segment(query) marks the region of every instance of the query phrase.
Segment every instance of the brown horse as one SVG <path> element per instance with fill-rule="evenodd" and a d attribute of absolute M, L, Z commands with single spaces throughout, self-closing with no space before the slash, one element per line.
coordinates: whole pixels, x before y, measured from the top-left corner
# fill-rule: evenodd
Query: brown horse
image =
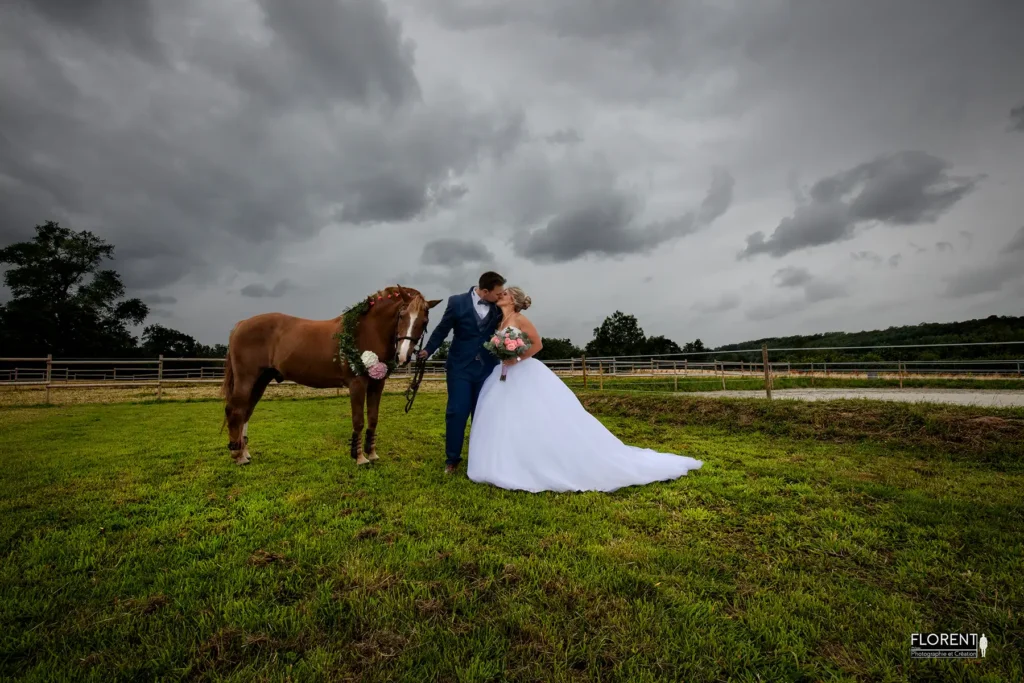
<path fill-rule="evenodd" d="M 376 459 L 375 438 L 380 402 L 386 379 L 373 379 L 367 374 L 356 374 L 340 351 L 338 335 L 344 328 L 344 314 L 329 320 L 311 320 L 278 313 L 268 313 L 251 317 L 236 324 L 230 333 L 222 391 L 225 401 L 225 421 L 229 429 L 229 451 L 239 465 L 249 464 L 247 426 L 257 404 L 271 381 L 290 381 L 313 388 L 349 388 L 352 415 L 351 455 L 359 466 Z M 429 310 L 439 304 L 440 300 L 427 301 L 418 290 L 397 286 L 384 289 L 366 298 L 366 310 L 358 316 L 352 337 L 357 355 L 370 350 L 383 362 L 401 366 L 407 365 L 416 353 L 416 346 L 426 331 Z M 364 450 L 360 449 L 366 401 L 367 425 Z"/>

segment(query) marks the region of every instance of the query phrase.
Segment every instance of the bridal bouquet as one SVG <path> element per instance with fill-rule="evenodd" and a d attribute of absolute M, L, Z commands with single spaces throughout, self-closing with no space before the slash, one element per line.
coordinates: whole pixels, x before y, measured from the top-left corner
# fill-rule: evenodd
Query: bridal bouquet
<path fill-rule="evenodd" d="M 528 336 L 516 327 L 510 326 L 496 333 L 484 344 L 485 348 L 491 352 L 502 361 L 518 357 L 527 351 L 532 344 Z M 506 381 L 507 366 L 502 365 L 500 381 Z"/>

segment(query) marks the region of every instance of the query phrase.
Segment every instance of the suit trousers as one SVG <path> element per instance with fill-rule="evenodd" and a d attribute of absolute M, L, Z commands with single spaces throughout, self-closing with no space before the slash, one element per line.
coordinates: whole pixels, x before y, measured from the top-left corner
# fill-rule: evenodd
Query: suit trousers
<path fill-rule="evenodd" d="M 469 367 L 454 371 L 449 371 L 446 378 L 447 388 L 446 428 L 445 443 L 446 465 L 457 465 L 461 462 L 467 422 L 474 414 L 478 396 L 483 385 L 490 373 L 493 366 L 489 366 L 479 361 L 474 361 Z"/>

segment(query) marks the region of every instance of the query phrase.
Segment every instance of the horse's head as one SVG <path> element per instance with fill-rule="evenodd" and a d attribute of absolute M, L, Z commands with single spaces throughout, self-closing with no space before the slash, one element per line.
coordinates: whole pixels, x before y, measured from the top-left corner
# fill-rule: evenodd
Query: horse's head
<path fill-rule="evenodd" d="M 398 285 L 398 291 L 401 303 L 399 309 L 396 330 L 396 362 L 401 366 L 407 365 L 415 356 L 416 348 L 425 333 L 428 322 L 428 311 L 439 304 L 441 300 L 426 300 L 420 292 L 414 289 L 404 288 Z"/>

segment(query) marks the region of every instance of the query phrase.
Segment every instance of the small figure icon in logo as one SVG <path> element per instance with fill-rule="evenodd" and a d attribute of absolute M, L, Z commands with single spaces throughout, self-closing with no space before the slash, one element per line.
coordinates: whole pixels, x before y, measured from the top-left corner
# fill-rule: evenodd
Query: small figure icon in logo
<path fill-rule="evenodd" d="M 984 633 L 980 637 L 979 644 L 982 658 L 986 656 L 985 654 L 987 649 L 988 642 L 986 637 Z"/>

